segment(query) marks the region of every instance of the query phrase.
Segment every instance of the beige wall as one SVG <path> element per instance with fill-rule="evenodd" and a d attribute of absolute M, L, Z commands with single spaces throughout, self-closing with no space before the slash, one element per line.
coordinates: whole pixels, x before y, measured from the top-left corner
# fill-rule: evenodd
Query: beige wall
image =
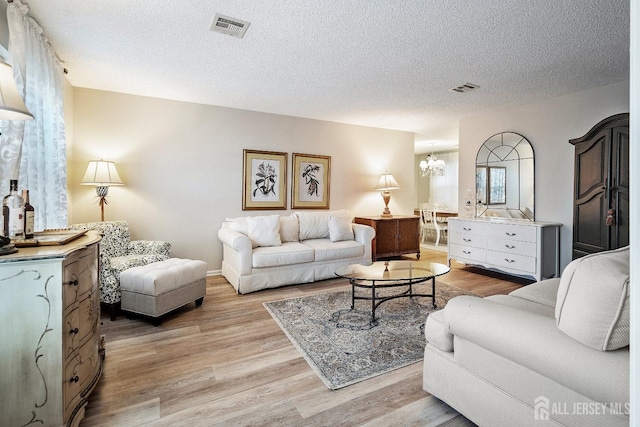
<path fill-rule="evenodd" d="M 460 139 L 459 144 L 460 160 L 459 189 L 475 188 L 475 162 L 477 150 L 487 138 L 499 132 L 510 131 L 522 134 L 531 142 L 535 153 L 535 220 L 562 223 L 561 234 L 561 264 L 563 268 L 571 261 L 572 233 L 572 205 L 574 161 L 574 148 L 568 141 L 583 135 L 602 119 L 617 113 L 629 112 L 629 82 L 626 81 L 563 96 L 465 119 L 460 122 Z M 459 202 L 462 206 L 465 191 L 459 191 Z"/>
<path fill-rule="evenodd" d="M 88 161 L 102 158 L 115 161 L 125 186 L 110 188 L 105 220 L 128 220 L 134 239 L 160 239 L 172 242 L 172 256 L 205 260 L 213 273 L 221 268 L 222 246 L 217 237 L 217 232 L 225 217 L 287 212 L 283 211 L 242 211 L 242 175 L 243 149 L 281 151 L 289 154 L 288 181 L 290 189 L 291 156 L 293 152 L 331 156 L 331 209 L 349 209 L 354 215 L 378 215 L 384 207 L 380 193 L 373 191 L 381 173 L 388 169 L 403 188 L 393 192 L 389 208 L 395 214 L 412 214 L 415 205 L 413 135 L 409 133 L 334 123 L 86 89 L 73 88 L 72 108 L 68 154 L 69 223 L 99 221 L 99 213 L 94 188 L 79 185 Z M 287 196 L 290 207 L 290 190 Z"/>

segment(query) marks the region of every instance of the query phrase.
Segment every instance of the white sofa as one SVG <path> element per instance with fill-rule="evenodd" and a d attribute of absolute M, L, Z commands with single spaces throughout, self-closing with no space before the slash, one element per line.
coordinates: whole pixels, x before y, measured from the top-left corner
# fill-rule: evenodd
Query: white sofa
<path fill-rule="evenodd" d="M 561 278 L 548 279 L 519 289 L 509 294 L 482 298 L 462 296 L 450 300 L 444 309 L 430 314 L 425 325 L 426 344 L 423 371 L 423 386 L 425 390 L 442 400 L 480 426 L 530 426 L 553 425 L 582 426 L 625 426 L 629 424 L 629 247 L 587 256 L 573 261 L 564 270 Z"/>
<path fill-rule="evenodd" d="M 376 233 L 372 227 L 352 223 L 352 218 L 348 211 L 324 211 L 322 212 L 296 212 L 288 216 L 268 215 L 227 219 L 218 232 L 218 237 L 223 246 L 222 274 L 236 290 L 240 294 L 287 285 L 312 282 L 335 277 L 335 272 L 338 267 L 353 264 L 371 264 L 371 243 Z"/>

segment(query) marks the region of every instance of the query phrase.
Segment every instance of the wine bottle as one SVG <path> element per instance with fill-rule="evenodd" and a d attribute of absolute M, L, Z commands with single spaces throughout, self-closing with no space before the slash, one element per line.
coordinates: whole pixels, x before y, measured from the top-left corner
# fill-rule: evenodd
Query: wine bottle
<path fill-rule="evenodd" d="M 3 200 L 4 232 L 5 236 L 13 240 L 24 239 L 24 200 L 18 193 L 18 180 L 10 180 L 10 191 L 9 195 L 5 196 Z"/>
<path fill-rule="evenodd" d="M 25 239 L 33 239 L 34 235 L 35 217 L 35 211 L 34 207 L 30 204 L 29 193 L 29 189 L 22 189 L 22 195 L 24 202 L 24 235 Z"/>

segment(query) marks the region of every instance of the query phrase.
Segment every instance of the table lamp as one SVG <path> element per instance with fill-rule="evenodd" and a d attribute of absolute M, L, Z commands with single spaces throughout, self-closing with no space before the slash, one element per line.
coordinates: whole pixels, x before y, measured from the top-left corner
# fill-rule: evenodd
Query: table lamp
<path fill-rule="evenodd" d="M 119 176 L 114 162 L 110 161 L 100 160 L 90 161 L 86 171 L 80 183 L 82 185 L 92 185 L 96 186 L 96 192 L 98 197 L 101 210 L 101 221 L 104 221 L 104 205 L 108 203 L 106 199 L 108 192 L 109 186 L 123 185 Z"/>
<path fill-rule="evenodd" d="M 33 115 L 27 109 L 18 91 L 13 75 L 12 67 L 5 63 L 2 57 L 0 57 L 0 120 L 29 120 L 33 119 Z"/>
<path fill-rule="evenodd" d="M 392 175 L 388 171 L 381 175 L 381 176 L 377 186 L 376 185 L 375 190 L 380 190 L 383 192 L 381 194 L 383 198 L 385 204 L 385 208 L 380 217 L 387 218 L 393 217 L 388 207 L 391 195 L 390 190 L 400 189 L 399 185 Z"/>

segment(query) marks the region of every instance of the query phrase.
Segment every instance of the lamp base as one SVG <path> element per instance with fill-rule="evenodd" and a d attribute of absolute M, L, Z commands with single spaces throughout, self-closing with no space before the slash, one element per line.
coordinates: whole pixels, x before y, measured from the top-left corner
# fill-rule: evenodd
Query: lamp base
<path fill-rule="evenodd" d="M 385 204 L 385 208 L 383 212 L 380 216 L 380 217 L 385 218 L 389 218 L 393 216 L 390 211 L 388 207 L 388 204 L 390 200 L 391 195 L 389 191 L 383 191 L 382 194 L 383 200 Z"/>

